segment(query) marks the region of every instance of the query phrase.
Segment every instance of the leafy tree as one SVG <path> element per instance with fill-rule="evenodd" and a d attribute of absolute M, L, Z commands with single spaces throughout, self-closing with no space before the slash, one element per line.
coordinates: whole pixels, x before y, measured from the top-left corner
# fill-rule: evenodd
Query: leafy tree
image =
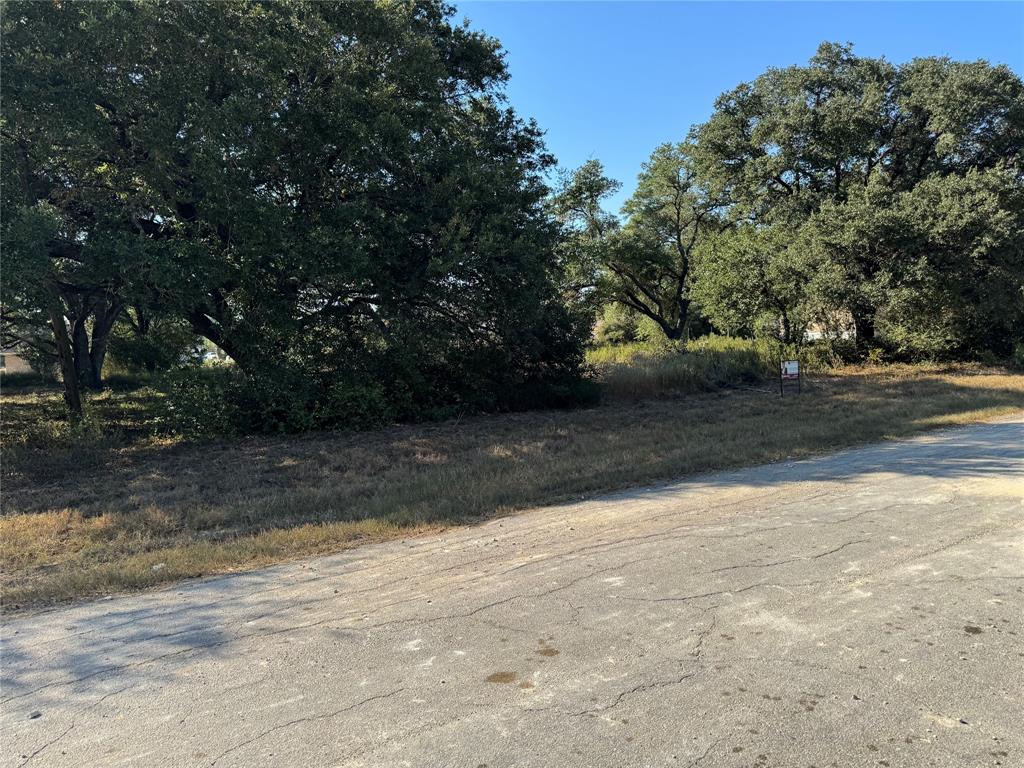
<path fill-rule="evenodd" d="M 653 322 L 668 339 L 677 340 L 685 336 L 691 301 L 691 271 L 698 250 L 708 235 L 720 228 L 719 205 L 696 181 L 687 144 L 658 146 L 640 173 L 636 190 L 623 209 L 629 220 L 623 227 L 617 217 L 603 210 L 602 202 L 620 188 L 619 183 L 606 177 L 599 161 L 590 161 L 565 180 L 553 203 L 554 212 L 571 227 L 566 239 L 569 261 L 599 289 L 598 296 L 617 302 Z"/>
<path fill-rule="evenodd" d="M 603 273 L 613 250 L 616 237 L 622 228 L 619 217 L 603 208 L 605 201 L 621 189 L 621 183 L 606 176 L 603 166 L 598 160 L 590 160 L 574 171 L 562 172 L 559 184 L 549 201 L 549 210 L 561 227 L 558 252 L 567 278 L 566 290 L 572 300 L 596 313 L 603 312 L 603 306 L 609 299 Z"/>
<path fill-rule="evenodd" d="M 813 294 L 808 288 L 816 267 L 799 243 L 794 243 L 791 231 L 781 226 L 758 227 L 749 223 L 743 223 L 724 231 L 710 241 L 705 253 L 695 268 L 693 296 L 715 327 L 730 334 L 774 337 L 786 344 L 800 344 L 815 313 Z"/>
<path fill-rule="evenodd" d="M 924 58 L 897 67 L 881 59 L 856 57 L 849 46 L 823 44 L 807 66 L 772 70 L 720 97 L 710 121 L 694 130 L 696 168 L 703 181 L 729 201 L 731 215 L 759 226 L 786 227 L 825 258 L 817 284 L 834 310 L 851 313 L 861 345 L 872 344 L 884 311 L 890 320 L 900 314 L 887 305 L 898 295 L 908 296 L 928 282 L 943 301 L 971 294 L 964 269 L 950 267 L 950 260 L 969 260 L 965 247 L 973 240 L 971 218 L 940 217 L 946 230 L 940 242 L 928 235 L 924 221 L 945 206 L 917 189 L 942 188 L 945 179 L 965 179 L 972 173 L 995 173 L 1013 188 L 1020 186 L 1024 164 L 1024 85 L 1009 68 L 981 62 L 957 62 L 942 58 Z M 960 323 L 954 334 L 935 346 L 976 347 L 979 327 Z M 994 196 L 1006 215 L 1014 219 L 1018 196 L 1007 193 Z M 922 258 L 932 265 L 925 280 L 919 267 Z M 965 314 L 943 304 L 942 308 L 964 320 Z M 974 297 L 982 304 L 991 305 L 994 297 Z M 946 255 L 922 253 L 934 246 Z"/>
<path fill-rule="evenodd" d="M 900 290 L 890 292 L 882 316 L 886 336 L 906 351 L 923 349 L 933 356 L 978 356 L 990 351 L 1008 357 L 1024 338 L 1024 187 L 1020 176 L 1000 166 L 979 170 L 971 169 L 962 175 L 933 175 L 902 196 L 901 204 L 909 227 L 919 233 L 919 248 L 914 254 L 914 272 L 900 276 Z"/>
<path fill-rule="evenodd" d="M 692 163 L 688 144 L 665 144 L 658 147 L 644 165 L 638 179 L 637 189 L 623 208 L 629 219 L 607 265 L 614 297 L 656 323 L 668 339 L 677 340 L 683 338 L 689 317 L 693 286 L 693 267 L 707 238 L 722 228 L 719 211 L 722 203 L 699 184 Z"/>
<path fill-rule="evenodd" d="M 934 174 L 908 191 L 894 193 L 887 189 L 869 189 L 862 199 L 826 205 L 806 225 L 800 247 L 821 256 L 822 266 L 813 280 L 815 293 L 830 306 L 838 306 L 852 297 L 863 305 L 877 308 L 879 327 L 896 354 L 936 357 L 975 356 L 989 351 L 1008 356 L 1024 333 L 1024 188 L 1003 169 L 971 170 L 963 176 Z M 870 269 L 864 269 L 864 260 L 870 260 Z"/>
<path fill-rule="evenodd" d="M 372 381 L 411 410 L 435 401 L 500 407 L 516 388 L 575 379 L 581 361 L 581 319 L 564 307 L 557 290 L 563 276 L 553 253 L 556 233 L 545 213 L 542 174 L 554 161 L 544 151 L 538 129 L 501 105 L 506 71 L 497 40 L 449 22 L 453 9 L 441 3 L 322 3 L 294 0 L 270 3 L 8 3 L 3 20 L 4 114 L 4 242 L 20 264 L 4 295 L 4 305 L 48 313 L 59 350 L 69 346 L 79 317 L 92 318 L 91 345 L 99 351 L 123 306 L 143 306 L 155 316 L 178 317 L 227 353 L 246 376 L 311 382 L 313 401 L 340 381 Z"/>

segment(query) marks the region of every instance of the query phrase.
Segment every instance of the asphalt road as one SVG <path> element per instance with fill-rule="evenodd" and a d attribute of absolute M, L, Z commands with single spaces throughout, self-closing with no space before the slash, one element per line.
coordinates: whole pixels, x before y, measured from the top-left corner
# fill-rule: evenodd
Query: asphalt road
<path fill-rule="evenodd" d="M 330 557 L 7 621 L 2 633 L 2 766 L 488 766 L 711 766 L 773 768 L 842 766 L 1024 766 L 1024 418 L 865 448 L 805 462 L 777 464 L 538 510 L 437 536 L 366 547 Z"/>

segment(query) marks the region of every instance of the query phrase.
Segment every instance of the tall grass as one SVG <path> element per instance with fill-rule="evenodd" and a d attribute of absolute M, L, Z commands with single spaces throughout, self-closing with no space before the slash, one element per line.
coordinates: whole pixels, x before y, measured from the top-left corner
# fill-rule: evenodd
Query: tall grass
<path fill-rule="evenodd" d="M 814 343 L 798 348 L 765 339 L 755 340 L 724 336 L 710 335 L 689 342 L 649 341 L 617 345 L 600 345 L 587 351 L 587 361 L 597 372 L 604 398 L 614 400 L 639 400 L 658 397 L 682 395 L 763 384 L 777 377 L 781 359 L 799 359 L 803 374 L 823 373 L 845 365 L 843 355 L 829 343 Z"/>
<path fill-rule="evenodd" d="M 638 344 L 596 348 L 588 353 L 588 361 L 596 368 L 605 398 L 622 400 L 637 400 L 666 395 L 678 395 L 713 391 L 721 388 L 753 385 L 765 381 L 775 369 L 777 355 L 764 344 L 750 340 L 716 336 L 709 336 L 681 345 L 667 345 Z"/>

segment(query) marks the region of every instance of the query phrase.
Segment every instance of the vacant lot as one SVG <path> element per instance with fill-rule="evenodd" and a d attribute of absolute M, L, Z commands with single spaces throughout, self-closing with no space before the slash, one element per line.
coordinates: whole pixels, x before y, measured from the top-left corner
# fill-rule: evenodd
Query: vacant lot
<path fill-rule="evenodd" d="M 1024 408 L 1024 376 L 978 369 L 849 369 L 812 379 L 802 396 L 781 399 L 771 386 L 684 397 L 611 404 L 590 410 L 506 415 L 378 431 L 193 443 L 155 433 L 146 416 L 154 394 L 145 392 L 108 392 L 93 404 L 97 418 L 117 422 L 109 435 L 66 438 L 50 419 L 59 411 L 56 392 L 5 394 L 3 516 L 0 520 L 0 573 L 6 610 L 31 607 L 120 590 L 142 588 L 183 578 L 256 566 L 295 556 L 340 549 L 367 541 L 398 537 L 579 496 L 711 470 L 809 455 L 867 441 L 911 434 L 935 427 L 973 422 Z"/>

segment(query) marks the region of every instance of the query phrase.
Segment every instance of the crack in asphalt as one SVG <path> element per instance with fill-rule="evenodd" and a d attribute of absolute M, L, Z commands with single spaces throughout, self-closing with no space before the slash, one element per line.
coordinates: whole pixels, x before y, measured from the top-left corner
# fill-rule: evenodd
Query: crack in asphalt
<path fill-rule="evenodd" d="M 55 737 L 48 741 L 31 753 L 24 757 L 23 761 L 19 764 L 19 768 L 26 765 L 34 759 L 38 755 L 62 739 L 76 727 L 74 719 L 69 726 L 62 732 Z"/>
<path fill-rule="evenodd" d="M 801 556 L 765 563 L 742 564 L 714 569 L 709 571 L 701 572 L 705 574 L 718 573 L 735 570 L 753 568 L 766 568 L 793 563 L 819 559 L 839 552 L 853 545 L 870 541 L 868 538 L 847 542 L 831 550 L 810 556 Z"/>
<path fill-rule="evenodd" d="M 703 753 L 690 763 L 689 768 L 697 768 L 703 760 L 707 758 L 711 751 L 719 745 L 725 739 L 717 739 L 708 746 Z"/>
<path fill-rule="evenodd" d="M 21 768 L 29 763 L 37 756 L 52 746 L 60 741 L 75 728 L 79 716 L 88 713 L 100 705 L 103 701 L 128 689 L 133 686 L 129 684 L 115 691 L 110 692 L 102 696 L 94 702 L 78 711 L 73 717 L 70 725 L 62 732 L 55 737 L 45 743 L 23 759 L 19 766 Z"/>
<path fill-rule="evenodd" d="M 276 725 L 261 732 L 255 736 L 238 743 L 221 753 L 209 763 L 210 768 L 214 766 L 227 756 L 266 737 L 272 733 L 282 730 L 301 723 L 330 719 L 363 706 L 371 702 L 386 699 L 403 692 L 406 688 L 402 687 L 384 694 L 372 696 L 347 706 L 330 712 L 307 716 Z"/>
<path fill-rule="evenodd" d="M 697 671 L 692 671 L 672 679 L 642 683 L 619 693 L 611 703 L 605 706 L 591 708 L 573 713 L 565 712 L 561 713 L 571 717 L 596 716 L 605 713 L 619 706 L 623 700 L 631 696 L 653 690 L 678 685 L 696 676 Z"/>

